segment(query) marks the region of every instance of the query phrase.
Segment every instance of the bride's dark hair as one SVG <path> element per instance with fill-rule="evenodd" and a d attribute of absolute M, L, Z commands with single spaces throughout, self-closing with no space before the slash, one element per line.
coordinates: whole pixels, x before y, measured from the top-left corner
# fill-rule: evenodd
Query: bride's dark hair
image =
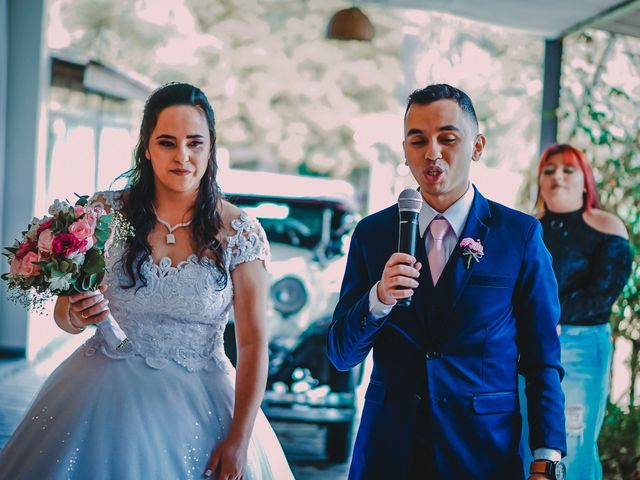
<path fill-rule="evenodd" d="M 123 207 L 122 212 L 132 225 L 136 234 L 129 239 L 123 260 L 125 269 L 132 283 L 123 287 L 130 288 L 135 287 L 137 277 L 145 287 L 147 282 L 141 271 L 152 250 L 147 238 L 156 223 L 156 215 L 153 204 L 155 186 L 152 166 L 145 154 L 148 148 L 151 134 L 157 123 L 160 112 L 169 107 L 179 105 L 186 105 L 198 108 L 205 114 L 210 136 L 210 151 L 207 168 L 200 182 L 195 203 L 191 226 L 194 241 L 197 248 L 197 254 L 201 261 L 206 252 L 213 260 L 219 273 L 218 284 L 220 288 L 224 288 L 228 280 L 225 265 L 225 249 L 217 239 L 222 227 L 222 220 L 217 207 L 222 196 L 216 180 L 217 170 L 215 144 L 216 138 L 214 112 L 206 96 L 200 89 L 185 83 L 169 83 L 155 90 L 146 101 L 143 114 L 138 142 L 134 153 L 134 167 L 122 176 L 128 178 L 128 194 L 123 196 Z"/>

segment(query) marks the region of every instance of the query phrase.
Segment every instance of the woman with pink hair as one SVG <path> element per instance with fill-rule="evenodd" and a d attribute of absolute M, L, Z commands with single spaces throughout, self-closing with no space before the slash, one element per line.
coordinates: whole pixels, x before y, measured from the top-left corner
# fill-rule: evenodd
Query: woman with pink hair
<path fill-rule="evenodd" d="M 565 395 L 565 407 L 568 451 L 565 460 L 568 479 L 591 480 L 602 480 L 602 467 L 600 463 L 597 442 L 604 418 L 609 388 L 612 353 L 611 327 L 609 320 L 612 305 L 621 292 L 630 274 L 631 258 L 626 228 L 618 217 L 601 209 L 592 169 L 582 152 L 571 145 L 561 144 L 548 147 L 541 155 L 538 170 L 538 192 L 536 209 L 543 228 L 545 243 L 553 258 L 553 267 L 558 283 L 561 306 L 560 333 L 562 364 L 566 372 L 562 384 Z"/>

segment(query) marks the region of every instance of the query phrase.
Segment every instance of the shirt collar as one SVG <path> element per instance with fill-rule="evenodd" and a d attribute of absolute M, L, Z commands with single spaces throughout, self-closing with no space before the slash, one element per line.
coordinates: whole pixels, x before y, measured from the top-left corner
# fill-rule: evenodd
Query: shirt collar
<path fill-rule="evenodd" d="M 419 224 L 420 236 L 424 237 L 425 232 L 433 219 L 438 215 L 445 218 L 449 223 L 456 235 L 456 237 L 460 237 L 463 228 L 465 224 L 473 202 L 475 194 L 475 190 L 469 182 L 466 192 L 453 204 L 448 208 L 445 212 L 441 213 L 432 208 L 426 201 L 423 201 L 418 220 Z"/>

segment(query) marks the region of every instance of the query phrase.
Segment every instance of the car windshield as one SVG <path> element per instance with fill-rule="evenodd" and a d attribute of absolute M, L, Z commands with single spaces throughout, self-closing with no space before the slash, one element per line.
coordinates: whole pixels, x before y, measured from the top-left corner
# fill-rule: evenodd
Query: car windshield
<path fill-rule="evenodd" d="M 241 196 L 230 196 L 232 202 L 260 221 L 270 242 L 276 242 L 309 249 L 315 248 L 321 241 L 328 242 L 331 235 L 331 230 L 337 219 L 335 208 L 330 203 L 305 200 Z"/>

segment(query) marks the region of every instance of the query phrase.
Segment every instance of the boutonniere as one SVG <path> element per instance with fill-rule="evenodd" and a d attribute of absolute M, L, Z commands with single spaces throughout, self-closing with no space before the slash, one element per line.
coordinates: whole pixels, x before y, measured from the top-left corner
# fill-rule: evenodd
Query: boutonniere
<path fill-rule="evenodd" d="M 480 240 L 475 241 L 471 238 L 466 237 L 462 240 L 459 245 L 462 250 L 462 255 L 466 257 L 465 261 L 465 265 L 468 270 L 470 268 L 472 259 L 479 263 L 480 259 L 484 255 L 483 251 L 483 247 Z"/>

